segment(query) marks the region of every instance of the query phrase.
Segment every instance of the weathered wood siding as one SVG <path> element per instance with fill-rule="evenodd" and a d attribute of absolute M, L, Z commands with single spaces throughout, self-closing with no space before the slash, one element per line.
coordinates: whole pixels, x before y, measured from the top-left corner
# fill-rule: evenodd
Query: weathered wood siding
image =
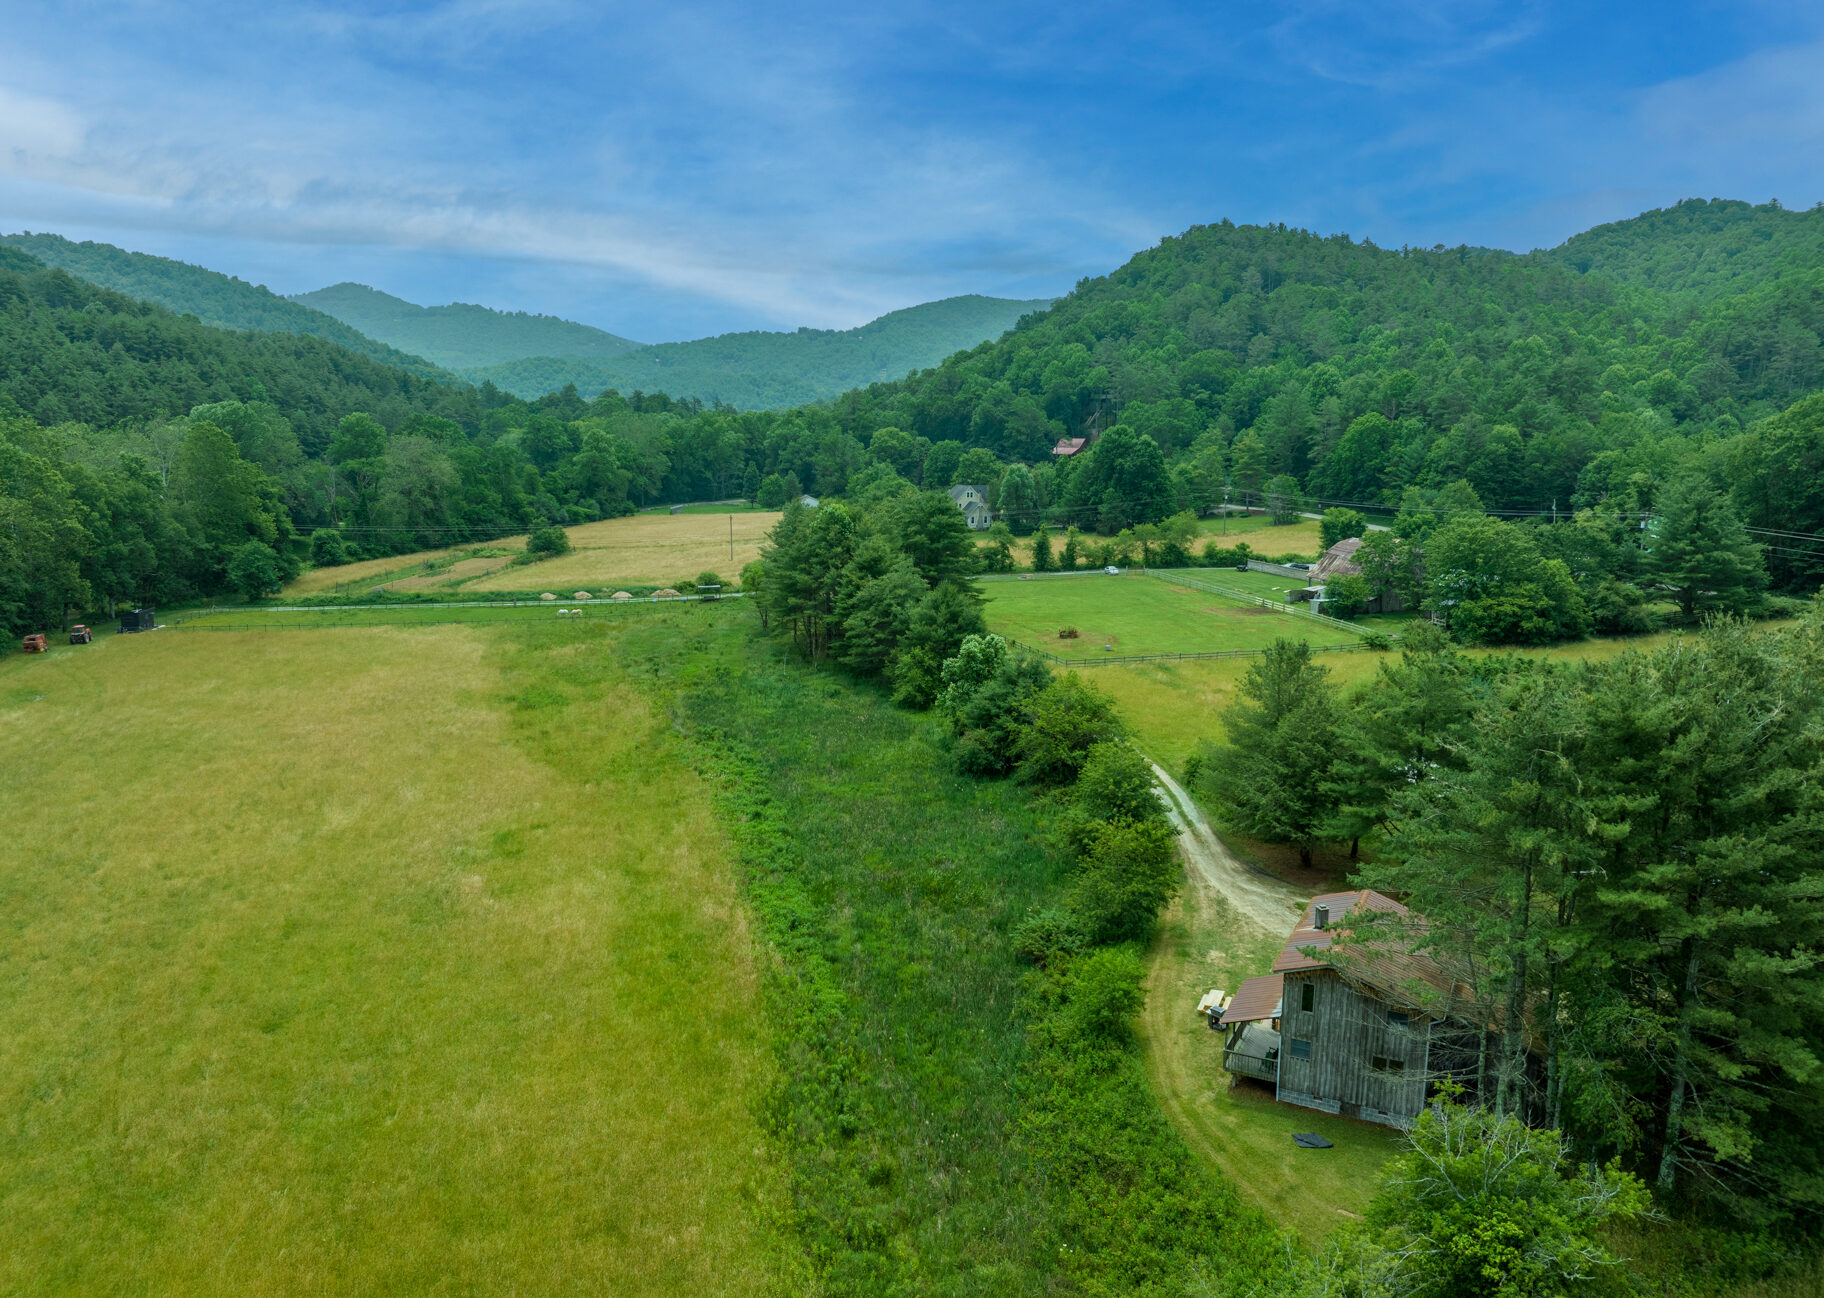
<path fill-rule="evenodd" d="M 1286 974 L 1282 1015 L 1278 1099 L 1308 1107 L 1404 1126 L 1424 1108 L 1427 1022 L 1415 1014 L 1403 1026 L 1390 1019 L 1391 1006 L 1363 993 L 1328 969 Z M 1309 1058 L 1300 1059 L 1298 1042 L 1309 1042 Z M 1307 986 L 1310 990 L 1312 1009 L 1304 1009 Z"/>

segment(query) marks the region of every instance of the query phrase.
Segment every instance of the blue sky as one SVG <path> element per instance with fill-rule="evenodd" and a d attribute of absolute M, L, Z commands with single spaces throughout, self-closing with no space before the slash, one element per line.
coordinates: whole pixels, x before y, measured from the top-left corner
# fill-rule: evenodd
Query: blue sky
<path fill-rule="evenodd" d="M 351 278 L 422 303 L 458 300 L 565 315 L 647 342 L 750 328 L 849 327 L 896 308 L 965 291 L 1025 297 L 1056 294 L 1192 223 L 1271 220 L 1393 244 L 1474 243 L 1524 250 L 1691 195 L 1808 205 L 1824 198 L 1824 5 L 1760 3 L 1344 3 L 760 5 L 489 0 L 436 3 L 48 3 L 11 7 L 0 33 L 0 228 L 47 230 L 190 260 L 292 293 Z"/>

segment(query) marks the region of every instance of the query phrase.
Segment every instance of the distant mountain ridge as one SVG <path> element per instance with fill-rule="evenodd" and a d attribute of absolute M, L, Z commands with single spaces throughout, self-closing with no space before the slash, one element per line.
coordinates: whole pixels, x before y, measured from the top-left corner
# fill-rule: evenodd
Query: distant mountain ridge
<path fill-rule="evenodd" d="M 0 236 L 0 242 L 24 251 L 46 266 L 64 271 L 89 283 L 195 317 L 210 327 L 239 331 L 252 330 L 316 336 L 364 357 L 421 376 L 448 379 L 450 374 L 422 357 L 375 340 L 340 319 L 234 277 L 191 264 L 93 242 L 74 242 L 56 234 L 25 232 Z"/>
<path fill-rule="evenodd" d="M 605 390 L 659 392 L 751 409 L 776 408 L 824 400 L 878 382 L 897 380 L 1007 333 L 1023 316 L 1050 308 L 1052 299 L 1017 300 L 965 295 L 894 311 L 851 330 L 748 331 L 686 342 L 652 345 L 599 361 L 566 356 L 539 356 L 458 371 L 471 382 L 488 382 L 528 399 L 572 384 L 587 398 Z"/>
<path fill-rule="evenodd" d="M 522 312 L 506 312 L 464 302 L 426 308 L 361 284 L 346 282 L 292 297 L 288 301 L 325 313 L 367 336 L 415 353 L 453 371 L 489 366 L 533 356 L 559 356 L 602 359 L 640 348 L 644 345 L 593 327 L 556 317 Z"/>

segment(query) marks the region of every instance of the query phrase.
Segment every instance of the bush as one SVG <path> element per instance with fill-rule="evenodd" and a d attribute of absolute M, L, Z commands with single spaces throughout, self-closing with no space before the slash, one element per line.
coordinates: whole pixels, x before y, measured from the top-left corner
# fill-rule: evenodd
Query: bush
<path fill-rule="evenodd" d="M 1017 751 L 1022 778 L 1038 784 L 1063 785 L 1076 780 L 1091 750 L 1097 745 L 1123 738 L 1126 733 L 1110 699 L 1073 673 L 1055 679 L 1029 702 L 1027 724 L 1019 737 Z M 1075 628 L 1064 629 L 1075 637 Z"/>
<path fill-rule="evenodd" d="M 340 533 L 330 528 L 319 528 L 311 535 L 310 556 L 312 564 L 317 567 L 342 566 L 350 561 L 346 544 Z"/>
<path fill-rule="evenodd" d="M 1133 1021 L 1144 1004 L 1144 968 L 1138 956 L 1126 948 L 1094 951 L 1074 963 L 1064 981 L 1067 1023 L 1072 1034 L 1090 1043 L 1126 1042 L 1131 1039 Z"/>
<path fill-rule="evenodd" d="M 1097 821 L 1123 820 L 1143 823 L 1166 820 L 1165 807 L 1155 792 L 1154 776 L 1150 764 L 1128 743 L 1113 739 L 1096 743 L 1086 751 L 1074 792 L 1077 812 L 1086 820 Z"/>
<path fill-rule="evenodd" d="M 568 534 L 562 527 L 547 525 L 532 530 L 528 538 L 525 554 L 538 558 L 551 557 L 571 552 L 572 548 Z"/>
<path fill-rule="evenodd" d="M 1069 903 L 1090 942 L 1102 944 L 1144 939 L 1150 932 L 1160 909 L 1177 893 L 1181 875 L 1170 827 L 1161 820 L 1143 823 L 1132 821 L 1093 821 L 1084 826 L 1079 873 L 1069 892 Z"/>
<path fill-rule="evenodd" d="M 1389 636 L 1380 632 L 1368 632 L 1362 636 L 1361 641 L 1365 648 L 1377 651 L 1385 651 L 1391 648 L 1392 643 Z"/>
<path fill-rule="evenodd" d="M 1390 1293 L 1454 1295 L 1566 1295 L 1596 1292 L 1604 1279 L 1626 1292 L 1621 1263 L 1599 1241 L 1596 1230 L 1606 1221 L 1635 1218 L 1650 1207 L 1645 1186 L 1616 1167 L 1583 1169 L 1569 1159 L 1558 1131 L 1529 1129 L 1517 1119 L 1463 1106 L 1448 1094 L 1419 1116 L 1405 1138 L 1406 1152 L 1388 1164 L 1367 1216 L 1372 1235 L 1339 1245 L 1359 1274 L 1377 1276 Z"/>
<path fill-rule="evenodd" d="M 1079 918 L 1069 910 L 1059 907 L 1050 907 L 1042 910 L 1032 910 L 1011 930 L 1010 939 L 1015 953 L 1025 961 L 1043 967 L 1061 955 L 1068 956 L 1081 951 L 1086 943 Z"/>

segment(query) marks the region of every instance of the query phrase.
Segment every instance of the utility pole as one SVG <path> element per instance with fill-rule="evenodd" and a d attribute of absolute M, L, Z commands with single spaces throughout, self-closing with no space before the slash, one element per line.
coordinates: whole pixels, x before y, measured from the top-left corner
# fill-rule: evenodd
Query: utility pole
<path fill-rule="evenodd" d="M 734 517 L 732 514 L 728 516 L 729 528 L 729 556 L 731 567 L 734 559 Z"/>

